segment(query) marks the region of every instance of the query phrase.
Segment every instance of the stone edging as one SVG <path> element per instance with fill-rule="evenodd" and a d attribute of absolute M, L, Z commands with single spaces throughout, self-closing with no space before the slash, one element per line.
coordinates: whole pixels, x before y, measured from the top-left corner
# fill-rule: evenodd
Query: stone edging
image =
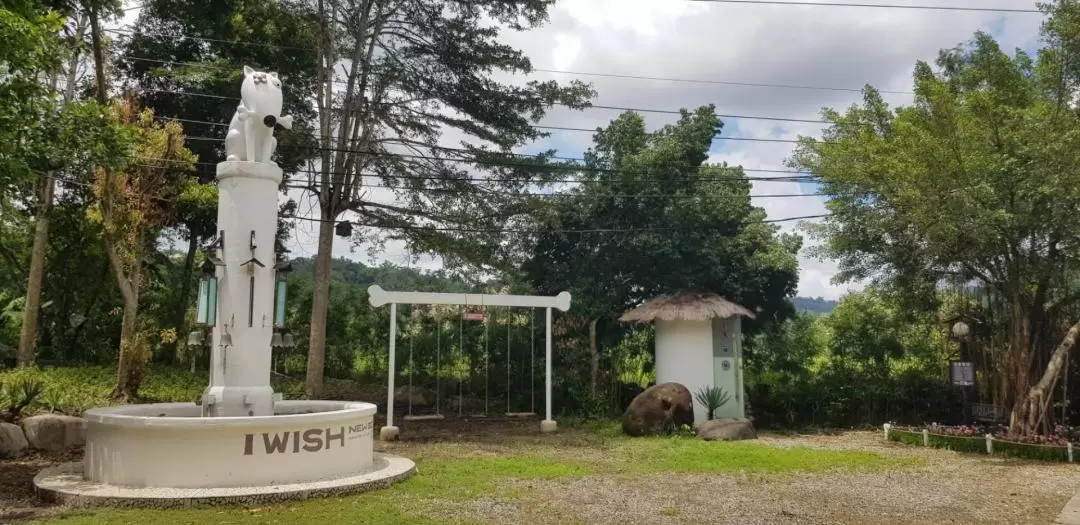
<path fill-rule="evenodd" d="M 1053 521 L 1051 525 L 1080 525 L 1080 493 L 1072 497 L 1066 504 L 1057 518 Z"/>
<path fill-rule="evenodd" d="M 74 507 L 90 507 L 97 506 L 154 508 L 158 509 L 224 505 L 248 505 L 358 493 L 385 488 L 414 474 L 416 470 L 414 461 L 399 456 L 375 454 L 375 470 L 344 478 L 304 483 L 258 487 L 240 487 L 205 489 L 155 488 L 134 488 L 113 486 L 90 482 L 82 479 L 82 463 L 69 463 L 44 470 L 34 477 L 35 490 L 41 499 Z"/>

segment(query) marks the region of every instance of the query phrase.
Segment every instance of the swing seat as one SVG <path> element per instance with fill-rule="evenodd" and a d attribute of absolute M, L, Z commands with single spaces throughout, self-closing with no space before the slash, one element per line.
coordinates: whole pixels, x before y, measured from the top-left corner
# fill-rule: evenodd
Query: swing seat
<path fill-rule="evenodd" d="M 478 413 L 476 414 L 471 414 L 466 417 L 470 418 L 474 418 L 481 419 L 487 418 L 490 416 L 486 413 Z"/>
<path fill-rule="evenodd" d="M 537 416 L 535 412 L 509 412 L 505 413 L 505 417 L 516 418 L 528 418 Z"/>
<path fill-rule="evenodd" d="M 443 420 L 444 416 L 441 414 L 435 413 L 437 414 L 415 415 L 405 415 L 403 419 L 406 421 L 420 421 L 439 420 Z"/>

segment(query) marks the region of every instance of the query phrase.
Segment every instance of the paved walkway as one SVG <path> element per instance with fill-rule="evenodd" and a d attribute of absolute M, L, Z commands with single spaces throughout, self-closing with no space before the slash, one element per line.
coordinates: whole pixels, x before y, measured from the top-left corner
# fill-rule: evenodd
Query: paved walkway
<path fill-rule="evenodd" d="M 1058 516 L 1051 525 L 1080 525 L 1080 493 L 1072 497 L 1067 503 Z"/>

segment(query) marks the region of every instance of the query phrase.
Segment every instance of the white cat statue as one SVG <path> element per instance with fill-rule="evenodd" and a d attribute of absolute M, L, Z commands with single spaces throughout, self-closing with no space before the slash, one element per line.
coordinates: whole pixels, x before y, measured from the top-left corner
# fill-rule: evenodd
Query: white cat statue
<path fill-rule="evenodd" d="M 244 66 L 244 78 L 241 88 L 241 102 L 230 123 L 225 145 L 227 161 L 242 161 L 270 163 L 278 141 L 273 137 L 274 125 L 279 124 L 286 129 L 291 129 L 294 119 L 290 116 L 280 116 L 283 102 L 282 97 L 281 83 L 276 72 L 260 72 Z"/>

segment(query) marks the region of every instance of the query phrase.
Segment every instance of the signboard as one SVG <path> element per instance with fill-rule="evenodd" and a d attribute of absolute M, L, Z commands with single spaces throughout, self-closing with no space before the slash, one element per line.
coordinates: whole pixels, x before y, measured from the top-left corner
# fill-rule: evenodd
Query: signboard
<path fill-rule="evenodd" d="M 971 417 L 977 420 L 987 422 L 1004 422 L 1006 419 L 1005 407 L 997 405 L 977 403 L 971 404 Z"/>
<path fill-rule="evenodd" d="M 483 312 L 466 312 L 462 315 L 464 320 L 477 321 L 484 321 L 486 318 L 486 314 Z"/>
<path fill-rule="evenodd" d="M 975 370 L 972 362 L 960 361 L 951 361 L 949 371 L 950 383 L 955 386 L 971 386 L 975 385 Z"/>

